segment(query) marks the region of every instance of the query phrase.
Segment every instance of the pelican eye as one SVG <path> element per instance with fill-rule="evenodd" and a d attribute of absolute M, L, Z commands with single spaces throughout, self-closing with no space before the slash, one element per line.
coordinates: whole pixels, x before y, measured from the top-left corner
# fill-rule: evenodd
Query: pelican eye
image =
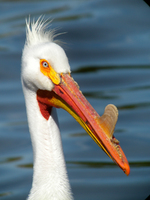
<path fill-rule="evenodd" d="M 49 77 L 54 84 L 58 85 L 59 84 L 61 80 L 60 81 L 60 76 L 53 68 L 47 60 L 43 59 L 41 59 L 40 62 L 40 70 L 45 76 Z"/>
<path fill-rule="evenodd" d="M 48 68 L 49 66 L 49 65 L 45 60 L 42 64 L 44 68 Z"/>

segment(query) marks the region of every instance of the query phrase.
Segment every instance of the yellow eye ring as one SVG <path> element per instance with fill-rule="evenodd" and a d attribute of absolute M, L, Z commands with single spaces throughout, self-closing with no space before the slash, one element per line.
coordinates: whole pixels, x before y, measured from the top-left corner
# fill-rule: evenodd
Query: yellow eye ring
<path fill-rule="evenodd" d="M 61 81 L 60 78 L 59 74 L 53 69 L 47 60 L 43 59 L 41 59 L 40 62 L 40 70 L 45 76 L 49 77 L 54 84 L 58 85 L 60 82 Z"/>

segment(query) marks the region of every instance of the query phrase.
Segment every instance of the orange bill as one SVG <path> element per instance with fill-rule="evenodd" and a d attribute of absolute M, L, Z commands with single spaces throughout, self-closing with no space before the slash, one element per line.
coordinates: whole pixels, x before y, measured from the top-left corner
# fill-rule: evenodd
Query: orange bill
<path fill-rule="evenodd" d="M 124 171 L 126 175 L 129 175 L 130 169 L 127 159 L 124 153 L 119 144 L 119 142 L 113 135 L 115 127 L 118 117 L 118 111 L 115 106 L 111 104 L 106 107 L 104 113 L 101 117 L 98 114 L 86 99 L 83 95 L 79 88 L 77 84 L 69 74 L 60 74 L 60 80 L 61 80 L 58 84 L 54 84 L 54 87 L 52 91 L 38 90 L 37 93 L 37 99 L 39 103 L 41 111 L 44 117 L 48 120 L 49 114 L 51 107 L 62 108 L 71 114 L 77 121 L 93 139 L 103 150 L 120 168 Z"/>

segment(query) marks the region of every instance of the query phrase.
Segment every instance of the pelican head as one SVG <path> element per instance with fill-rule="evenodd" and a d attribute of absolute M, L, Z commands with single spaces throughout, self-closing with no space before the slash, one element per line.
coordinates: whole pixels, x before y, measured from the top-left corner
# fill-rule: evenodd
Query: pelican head
<path fill-rule="evenodd" d="M 30 22 L 28 23 L 27 21 L 27 37 L 25 45 L 23 52 L 22 61 L 22 80 L 28 85 L 36 90 L 39 89 L 51 91 L 53 88 L 55 83 L 54 78 L 55 80 L 55 75 L 58 76 L 62 73 L 70 73 L 70 67 L 68 61 L 68 59 L 63 49 L 59 45 L 54 42 L 54 35 L 53 31 L 47 32 L 45 32 L 45 25 L 43 21 L 43 23 L 38 21 L 30 26 Z M 47 73 L 49 68 L 51 73 Z M 54 73 L 56 74 L 51 74 Z"/>
<path fill-rule="evenodd" d="M 93 139 L 114 162 L 128 175 L 130 171 L 128 162 L 120 146 L 118 141 L 113 134 L 118 117 L 118 111 L 116 107 L 111 104 L 106 107 L 103 115 L 100 117 L 94 109 L 85 98 L 80 90 L 78 85 L 71 76 L 70 66 L 64 50 L 59 45 L 55 43 L 54 38 L 55 36 L 53 31 L 46 31 L 47 24 L 40 19 L 32 23 L 28 20 L 27 24 L 26 41 L 23 51 L 22 60 L 22 84 L 26 103 L 29 127 L 34 151 L 34 172 L 32 190 L 29 199 L 38 199 L 42 200 L 47 198 L 52 199 L 71 199 L 71 196 L 62 198 L 62 193 L 65 194 L 65 192 L 60 192 L 61 197 L 51 198 L 55 196 L 54 189 L 52 190 L 46 189 L 52 193 L 47 194 L 44 188 L 46 183 L 46 188 L 50 185 L 56 185 L 57 189 L 63 187 L 64 182 L 58 184 L 58 178 L 65 180 L 59 177 L 65 164 L 60 162 L 62 156 L 61 144 L 57 137 L 59 134 L 59 129 L 57 125 L 56 114 L 54 114 L 54 108 L 62 108 L 71 114 Z M 42 192 L 38 191 L 43 191 L 44 199 L 40 196 Z M 49 169 L 53 170 L 53 174 L 50 173 Z M 64 166 L 61 169 L 60 165 Z M 40 171 L 42 167 L 42 174 Z M 34 196 L 36 192 L 38 195 Z"/>

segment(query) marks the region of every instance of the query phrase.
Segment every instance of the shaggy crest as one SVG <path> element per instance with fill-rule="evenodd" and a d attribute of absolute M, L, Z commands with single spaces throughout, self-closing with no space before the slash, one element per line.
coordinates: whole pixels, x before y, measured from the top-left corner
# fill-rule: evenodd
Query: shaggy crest
<path fill-rule="evenodd" d="M 47 21 L 47 20 L 44 21 L 42 17 L 39 17 L 37 21 L 34 21 L 34 19 L 31 23 L 30 18 L 27 20 L 26 21 L 26 44 L 27 46 L 31 46 L 41 43 L 50 42 L 54 42 L 54 38 L 58 35 L 60 34 L 55 34 L 55 29 L 47 30 L 46 30 L 50 25 L 51 21 Z"/>

